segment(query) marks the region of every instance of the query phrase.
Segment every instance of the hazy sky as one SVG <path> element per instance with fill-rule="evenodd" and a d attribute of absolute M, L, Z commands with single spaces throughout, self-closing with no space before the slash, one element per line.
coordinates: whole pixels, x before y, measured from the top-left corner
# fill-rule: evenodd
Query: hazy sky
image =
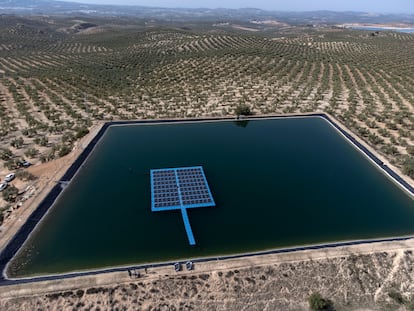
<path fill-rule="evenodd" d="M 343 11 L 385 12 L 394 13 L 414 13 L 414 0 L 207 0 L 203 1 L 191 0 L 67 0 L 85 3 L 106 4 L 121 4 L 136 5 L 164 7 L 207 8 L 243 8 L 247 7 L 254 8 L 259 8 L 269 10 L 294 11 L 326 10 Z"/>

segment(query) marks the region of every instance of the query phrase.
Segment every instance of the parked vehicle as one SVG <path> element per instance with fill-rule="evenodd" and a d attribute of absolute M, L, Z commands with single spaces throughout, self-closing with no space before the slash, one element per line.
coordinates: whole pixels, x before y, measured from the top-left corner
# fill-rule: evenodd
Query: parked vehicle
<path fill-rule="evenodd" d="M 5 181 L 8 182 L 12 181 L 15 177 L 15 174 L 13 173 L 11 173 L 5 176 Z"/>
<path fill-rule="evenodd" d="M 19 168 L 22 167 L 26 168 L 32 165 L 29 161 L 22 159 L 18 161 L 18 166 Z"/>
<path fill-rule="evenodd" d="M 7 188 L 8 184 L 6 183 L 0 183 L 0 192 Z"/>
<path fill-rule="evenodd" d="M 194 266 L 193 262 L 192 261 L 188 261 L 187 260 L 186 265 L 187 270 L 193 270 Z"/>
<path fill-rule="evenodd" d="M 27 167 L 31 166 L 31 163 L 28 161 L 25 160 L 21 162 L 22 166 L 26 168 Z"/>

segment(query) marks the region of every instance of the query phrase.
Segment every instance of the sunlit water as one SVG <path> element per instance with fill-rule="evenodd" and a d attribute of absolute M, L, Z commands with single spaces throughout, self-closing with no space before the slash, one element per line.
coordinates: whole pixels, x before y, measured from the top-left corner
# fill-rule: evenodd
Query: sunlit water
<path fill-rule="evenodd" d="M 21 252 L 10 265 L 9 274 L 15 276 L 50 273 L 186 258 L 245 252 L 313 243 L 406 235 L 414 232 L 414 200 L 392 182 L 324 120 L 316 117 L 251 121 L 244 123 L 222 122 L 125 126 L 110 128 Z M 197 246 L 191 247 L 188 242 L 180 211 L 151 213 L 149 169 L 202 165 L 217 206 L 188 211 Z"/>

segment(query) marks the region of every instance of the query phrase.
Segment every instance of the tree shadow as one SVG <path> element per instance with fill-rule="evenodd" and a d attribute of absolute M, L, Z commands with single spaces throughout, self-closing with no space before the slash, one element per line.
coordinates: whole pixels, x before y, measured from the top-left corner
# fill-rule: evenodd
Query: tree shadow
<path fill-rule="evenodd" d="M 247 120 L 242 120 L 238 119 L 238 120 L 233 122 L 236 126 L 246 128 L 248 124 L 251 121 Z"/>

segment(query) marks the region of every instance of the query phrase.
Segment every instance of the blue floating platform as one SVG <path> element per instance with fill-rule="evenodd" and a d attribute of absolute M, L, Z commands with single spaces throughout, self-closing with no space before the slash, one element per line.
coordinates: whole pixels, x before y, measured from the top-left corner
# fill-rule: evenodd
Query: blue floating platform
<path fill-rule="evenodd" d="M 188 208 L 210 207 L 216 206 L 206 179 L 202 166 L 194 166 L 192 167 L 169 168 L 159 169 L 154 169 L 150 170 L 151 193 L 151 210 L 155 212 L 180 209 L 190 246 L 196 244 L 187 213 Z"/>

